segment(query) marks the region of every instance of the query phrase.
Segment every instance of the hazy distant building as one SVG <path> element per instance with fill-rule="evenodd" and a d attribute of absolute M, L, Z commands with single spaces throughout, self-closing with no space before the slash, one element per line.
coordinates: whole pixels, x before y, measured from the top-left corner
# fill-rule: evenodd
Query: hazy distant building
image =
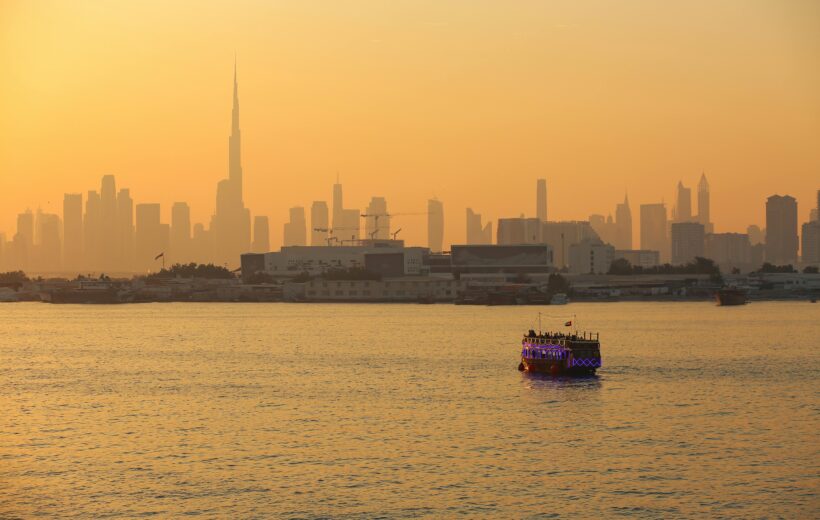
<path fill-rule="evenodd" d="M 329 234 L 329 211 L 326 201 L 313 201 L 311 208 L 311 240 L 310 245 L 315 246 L 328 245 L 327 241 Z"/>
<path fill-rule="evenodd" d="M 99 255 L 99 269 L 109 271 L 115 268 L 118 260 L 117 255 L 119 248 L 119 237 L 117 231 L 117 195 L 115 177 L 112 175 L 104 175 L 101 182 L 100 199 L 100 233 L 98 249 Z"/>
<path fill-rule="evenodd" d="M 767 198 L 766 209 L 766 261 L 775 265 L 796 265 L 798 249 L 797 220 L 797 201 L 792 197 L 775 195 Z"/>
<path fill-rule="evenodd" d="M 62 246 L 61 235 L 62 222 L 58 215 L 54 214 L 46 214 L 38 211 L 37 218 L 37 244 L 36 252 L 37 262 L 36 266 L 39 271 L 44 272 L 58 271 L 61 267 Z"/>
<path fill-rule="evenodd" d="M 703 225 L 707 233 L 711 233 L 714 231 L 710 213 L 710 188 L 704 172 L 698 184 L 698 210 L 697 221 Z"/>
<path fill-rule="evenodd" d="M 202 223 L 196 223 L 193 227 L 191 246 L 192 257 L 196 262 L 200 263 L 211 262 L 211 252 L 213 249 L 211 242 L 211 236 Z"/>
<path fill-rule="evenodd" d="M 431 251 L 435 253 L 443 251 L 444 231 L 444 216 L 443 203 L 434 198 L 428 201 L 428 246 Z"/>
<path fill-rule="evenodd" d="M 369 239 L 388 239 L 390 236 L 390 216 L 388 213 L 386 201 L 384 197 L 372 197 L 370 202 L 366 210 L 365 231 L 365 237 Z"/>
<path fill-rule="evenodd" d="M 119 237 L 119 268 L 128 271 L 133 269 L 135 258 L 135 238 L 134 215 L 134 205 L 133 200 L 130 195 L 130 190 L 124 188 L 119 190 L 117 200 L 117 225 Z"/>
<path fill-rule="evenodd" d="M 624 203 L 616 205 L 615 222 L 617 230 L 616 235 L 616 239 L 614 243 L 617 249 L 626 250 L 631 250 L 633 242 L 632 237 L 633 231 L 632 216 L 628 198 L 625 194 Z"/>
<path fill-rule="evenodd" d="M 717 234 L 707 234 L 705 240 L 704 256 L 714 261 L 720 268 L 724 272 L 730 272 L 735 268 L 745 272 L 757 268 L 752 262 L 752 247 L 748 234 L 734 233 L 719 233 Z"/>
<path fill-rule="evenodd" d="M 168 240 L 163 238 L 164 230 L 160 216 L 160 204 L 152 203 L 136 204 L 136 231 L 135 236 L 136 242 L 135 267 L 139 272 L 152 271 L 159 271 L 157 256 L 165 252 L 165 246 Z"/>
<path fill-rule="evenodd" d="M 547 221 L 547 186 L 546 179 L 537 179 L 537 184 L 536 218 L 542 221 Z"/>
<path fill-rule="evenodd" d="M 759 226 L 755 225 L 751 225 L 747 227 L 747 234 L 749 238 L 750 243 L 752 246 L 765 243 L 765 232 Z"/>
<path fill-rule="evenodd" d="M 338 241 L 339 245 L 352 244 L 360 238 L 360 225 L 361 215 L 358 209 L 348 209 L 344 207 L 342 185 L 337 181 L 333 187 L 332 214 L 332 225 L 333 235 Z"/>
<path fill-rule="evenodd" d="M 474 213 L 471 208 L 466 208 L 466 243 L 469 245 L 481 245 L 492 244 L 492 223 L 488 222 L 482 225 L 482 219 L 481 214 Z"/>
<path fill-rule="evenodd" d="M 536 244 L 543 243 L 542 234 L 542 225 L 545 222 L 538 218 L 530 218 L 520 217 L 518 218 L 504 218 L 498 219 L 497 232 L 497 245 L 504 245 Z"/>
<path fill-rule="evenodd" d="M 673 217 L 673 221 L 678 222 L 688 222 L 692 220 L 691 189 L 687 188 L 679 181 L 677 188 L 677 201 Z"/>
<path fill-rule="evenodd" d="M 579 244 L 585 240 L 590 240 L 594 242 L 601 242 L 600 238 L 588 221 L 549 221 L 542 223 L 540 242 L 548 244 L 554 253 L 553 259 L 556 267 L 560 269 L 569 267 L 569 248 L 574 244 Z"/>
<path fill-rule="evenodd" d="M 665 262 L 669 261 L 669 242 L 667 236 L 667 213 L 665 204 L 660 203 L 658 204 L 645 204 L 640 206 L 640 245 L 642 250 L 655 250 L 660 252 L 661 258 L 661 262 Z"/>
<path fill-rule="evenodd" d="M 254 219 L 253 232 L 254 236 L 252 246 L 252 251 L 258 253 L 270 252 L 270 243 L 269 222 L 267 216 L 255 216 Z"/>
<path fill-rule="evenodd" d="M 600 237 L 603 242 L 610 244 L 616 244 L 618 237 L 618 228 L 611 215 L 605 217 L 602 215 L 595 214 L 589 216 L 589 222 L 592 227 Z"/>
<path fill-rule="evenodd" d="M 625 259 L 633 266 L 639 266 L 646 269 L 660 265 L 660 254 L 658 251 L 648 250 L 615 250 L 614 259 Z"/>
<path fill-rule="evenodd" d="M 810 222 L 814 222 L 820 220 L 820 211 L 816 208 L 810 210 L 810 216 L 809 220 Z"/>
<path fill-rule="evenodd" d="M 190 209 L 187 203 L 183 202 L 175 202 L 172 207 L 171 215 L 170 242 L 168 258 L 172 263 L 187 263 L 193 260 L 191 252 L 191 228 Z"/>
<path fill-rule="evenodd" d="M 210 231 L 213 245 L 213 258 L 216 264 L 233 266 L 239 263 L 241 254 L 249 251 L 251 240 L 251 230 L 250 211 L 244 206 L 243 193 L 243 171 L 241 161 L 241 132 L 239 122 L 239 105 L 237 76 L 235 67 L 234 74 L 232 118 L 231 134 L 229 138 L 229 177 L 218 183 L 216 211 L 212 218 Z"/>
<path fill-rule="evenodd" d="M 283 242 L 283 246 L 305 246 L 307 238 L 305 211 L 303 207 L 294 207 L 289 209 L 289 221 L 284 225 Z"/>
<path fill-rule="evenodd" d="M 580 243 L 572 244 L 569 248 L 569 272 L 575 274 L 603 274 L 608 273 L 615 256 L 615 249 L 612 245 L 604 243 L 600 241 L 589 239 L 584 239 Z"/>
<path fill-rule="evenodd" d="M 802 263 L 805 265 L 812 265 L 816 266 L 820 265 L 820 221 L 813 221 L 802 224 Z"/>
<path fill-rule="evenodd" d="M 673 265 L 682 265 L 693 261 L 697 257 L 704 257 L 705 237 L 705 229 L 702 224 L 694 222 L 677 222 L 671 224 L 671 261 Z"/>
<path fill-rule="evenodd" d="M 71 271 L 76 271 L 82 268 L 83 262 L 83 221 L 82 194 L 65 194 L 63 204 L 63 263 L 64 269 Z"/>
<path fill-rule="evenodd" d="M 86 269 L 95 270 L 101 269 L 100 260 L 100 252 L 102 236 L 102 227 L 101 222 L 102 216 L 101 201 L 100 196 L 97 192 L 92 190 L 87 192 L 85 213 L 83 227 L 83 240 L 85 264 Z"/>

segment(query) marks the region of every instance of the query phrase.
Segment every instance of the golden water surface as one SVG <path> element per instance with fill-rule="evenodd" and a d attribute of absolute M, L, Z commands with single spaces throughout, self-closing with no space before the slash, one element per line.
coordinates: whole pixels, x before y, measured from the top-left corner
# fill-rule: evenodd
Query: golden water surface
<path fill-rule="evenodd" d="M 483 307 L 440 305 L 161 304 L 80 306 L 21 303 L 0 305 L 0 517 L 82 517 L 193 516 L 240 518 L 593 517 L 819 517 L 820 305 L 794 301 L 721 308 L 709 303 L 612 303 L 541 307 Z M 572 380 L 530 376 L 517 371 L 520 334 L 536 322 L 540 309 L 545 327 L 560 328 L 573 314 L 580 327 L 601 331 L 604 366 L 596 378 Z"/>

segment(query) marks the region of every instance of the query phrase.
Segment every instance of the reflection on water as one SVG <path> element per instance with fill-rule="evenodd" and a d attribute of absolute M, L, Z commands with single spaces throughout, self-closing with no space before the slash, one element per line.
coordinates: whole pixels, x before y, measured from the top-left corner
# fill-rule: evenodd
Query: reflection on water
<path fill-rule="evenodd" d="M 816 306 L 799 303 L 761 303 L 730 310 L 705 303 L 572 304 L 572 312 L 601 334 L 604 366 L 595 378 L 571 379 L 518 373 L 520 338 L 539 310 L 558 329 L 565 319 L 566 308 L 484 307 L 433 305 L 155 304 L 105 307 L 8 304 L 0 309 L 0 517 L 66 516 L 80 512 L 93 516 L 351 517 L 485 516 L 502 518 L 555 515 L 665 517 L 817 517 L 818 508 L 818 384 L 820 321 Z"/>

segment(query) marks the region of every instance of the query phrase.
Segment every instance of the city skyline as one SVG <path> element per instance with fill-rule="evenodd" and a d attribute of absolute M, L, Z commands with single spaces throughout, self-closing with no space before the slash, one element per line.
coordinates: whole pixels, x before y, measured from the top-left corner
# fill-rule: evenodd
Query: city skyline
<path fill-rule="evenodd" d="M 231 6 L 208 6 L 230 25 L 215 38 L 202 21 L 185 31 L 201 47 L 176 49 L 176 38 L 162 32 L 151 41 L 129 39 L 155 20 L 156 5 L 134 6 L 128 18 L 133 27 L 92 3 L 81 18 L 66 4 L 49 5 L 63 20 L 56 28 L 46 23 L 47 7 L 8 3 L 2 8 L 9 74 L 0 79 L 4 118 L 0 125 L 0 228 L 8 236 L 25 208 L 58 214 L 64 194 L 98 187 L 101 175 L 114 174 L 135 200 L 161 203 L 162 219 L 168 223 L 173 202 L 187 201 L 193 221 L 207 225 L 216 208 L 213 187 L 225 177 L 225 139 L 232 86 L 225 73 L 237 52 L 242 83 L 244 206 L 269 219 L 272 247 L 280 245 L 288 208 L 330 198 L 328 187 L 339 172 L 351 207 L 364 208 L 372 196 L 384 196 L 395 212 L 424 212 L 425 201 L 437 196 L 456 217 L 468 207 L 490 222 L 532 211 L 531 180 L 545 177 L 549 186 L 549 218 L 579 220 L 613 207 L 628 192 L 633 207 L 664 200 L 671 212 L 678 180 L 691 189 L 694 214 L 697 178 L 704 170 L 712 186 L 712 219 L 721 231 L 743 232 L 748 224 L 765 225 L 765 199 L 776 192 L 797 198 L 799 222 L 807 221 L 820 162 L 813 137 L 820 133 L 816 39 L 812 7 L 795 8 L 790 14 L 733 3 L 715 17 L 705 16 L 707 5 L 695 3 L 666 14 L 657 26 L 636 23 L 646 6 L 608 16 L 606 24 L 590 7 L 566 6 L 560 9 L 530 6 L 502 13 L 490 5 L 467 12 L 445 1 L 428 15 L 442 23 L 419 20 L 411 6 L 398 4 L 354 22 L 349 29 L 327 22 L 322 33 L 306 25 L 310 13 L 296 4 L 288 7 L 292 31 L 270 31 L 283 22 L 267 10 L 252 18 Z M 630 74 L 628 65 L 656 66 L 658 54 L 684 43 L 679 58 L 647 77 Z M 492 51 L 485 60 L 463 62 L 461 49 L 492 50 L 508 40 L 511 56 Z M 612 46 L 624 52 L 596 73 L 584 66 Z M 462 218 L 445 219 L 445 243 L 464 241 Z M 426 243 L 425 224 L 403 226 L 402 236 L 414 243 Z M 719 39 L 713 32 L 741 9 L 749 24 L 735 24 Z M 657 37 L 664 30 L 656 51 L 630 46 L 643 39 Z M 172 6 L 159 24 L 176 24 L 184 14 Z M 325 55 L 337 50 L 338 66 L 319 68 Z M 385 39 L 379 27 L 386 22 L 404 28 Z M 92 48 L 97 40 L 122 44 L 119 51 Z M 449 85 L 437 80 L 442 69 L 458 72 Z M 48 29 L 62 42 L 58 49 L 40 36 Z M 526 65 L 543 60 L 548 52 L 549 72 Z M 615 74 L 616 82 L 604 81 L 597 74 Z M 607 39 L 591 38 L 597 29 Z M 692 30 L 703 36 L 691 42 Z"/>

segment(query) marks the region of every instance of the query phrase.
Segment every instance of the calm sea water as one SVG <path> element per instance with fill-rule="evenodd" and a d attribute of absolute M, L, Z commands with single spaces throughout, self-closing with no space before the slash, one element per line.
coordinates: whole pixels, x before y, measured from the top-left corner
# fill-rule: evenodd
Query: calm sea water
<path fill-rule="evenodd" d="M 150 304 L 119 306 L 60 306 L 26 303 L 0 305 L 0 517 L 118 517 L 195 515 L 238 518 L 592 517 L 758 517 L 815 518 L 820 516 L 820 306 L 798 301 L 721 308 L 708 303 L 613 303 L 542 307 L 477 307 L 442 305 Z M 574 313 L 581 327 L 602 331 L 604 366 L 597 378 L 573 380 L 531 376 L 517 372 L 520 334 L 536 321 L 540 309 L 544 324 L 557 328 Z"/>

